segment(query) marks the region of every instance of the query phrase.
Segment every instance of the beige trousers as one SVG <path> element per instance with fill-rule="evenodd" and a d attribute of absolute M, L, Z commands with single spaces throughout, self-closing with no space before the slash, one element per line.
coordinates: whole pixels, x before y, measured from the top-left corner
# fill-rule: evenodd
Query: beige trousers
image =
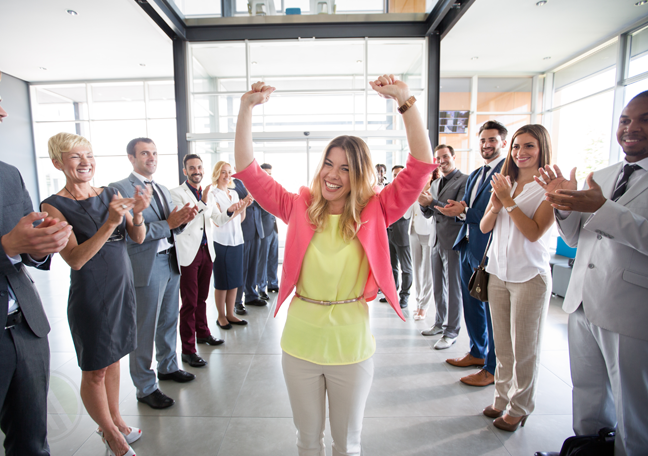
<path fill-rule="evenodd" d="M 535 394 L 539 365 L 539 359 L 542 331 L 546 317 L 551 293 L 551 278 L 549 274 L 539 274 L 527 282 L 521 283 L 502 282 L 497 276 L 490 274 L 488 292 L 492 320 L 497 364 L 495 374 L 495 391 L 493 407 L 500 410 L 505 410 L 512 418 L 531 414 L 535 407 Z"/>
<path fill-rule="evenodd" d="M 297 437 L 298 455 L 303 456 L 325 456 L 324 436 L 326 413 L 326 398 L 328 394 L 330 428 L 333 441 L 332 446 L 332 456 L 360 455 L 362 425 L 366 401 L 372 384 L 374 369 L 373 358 L 358 363 L 346 365 L 320 365 L 296 358 L 282 351 L 282 366 L 293 414 L 293 420 L 297 429 Z"/>

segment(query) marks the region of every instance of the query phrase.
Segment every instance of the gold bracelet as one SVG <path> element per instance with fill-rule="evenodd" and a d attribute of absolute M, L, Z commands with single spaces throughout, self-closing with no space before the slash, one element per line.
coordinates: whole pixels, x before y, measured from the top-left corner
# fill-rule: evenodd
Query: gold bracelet
<path fill-rule="evenodd" d="M 413 96 L 411 96 L 402 106 L 398 107 L 398 111 L 402 114 L 408 110 L 412 106 L 413 106 L 417 99 Z"/>

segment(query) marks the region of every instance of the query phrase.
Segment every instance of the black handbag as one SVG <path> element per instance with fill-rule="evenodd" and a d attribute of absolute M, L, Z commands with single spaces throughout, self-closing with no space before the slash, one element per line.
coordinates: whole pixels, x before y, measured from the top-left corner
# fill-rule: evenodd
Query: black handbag
<path fill-rule="evenodd" d="M 488 293 L 487 289 L 488 287 L 489 275 L 485 269 L 485 265 L 487 254 L 492 238 L 492 232 L 491 232 L 481 263 L 474 271 L 470 279 L 468 284 L 471 296 L 476 299 L 483 302 L 488 302 Z"/>
<path fill-rule="evenodd" d="M 576 436 L 570 437 L 564 442 L 560 452 L 560 456 L 614 456 L 614 448 L 615 430 L 612 428 L 603 428 L 599 430 L 598 435 Z"/>

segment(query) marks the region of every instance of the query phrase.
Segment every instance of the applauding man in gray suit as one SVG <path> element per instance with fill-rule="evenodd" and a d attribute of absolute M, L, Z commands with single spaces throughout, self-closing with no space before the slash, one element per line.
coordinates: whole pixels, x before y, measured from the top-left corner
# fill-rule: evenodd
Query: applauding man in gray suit
<path fill-rule="evenodd" d="M 50 353 L 47 336 L 50 327 L 39 296 L 33 283 L 25 269 L 25 264 L 48 270 L 50 265 L 49 254 L 58 252 L 66 246 L 72 229 L 67 223 L 48 218 L 35 228 L 33 223 L 46 217 L 47 213 L 33 213 L 31 200 L 18 169 L 0 161 L 0 282 L 0 424 L 5 437 L 4 446 L 6 455 L 43 456 L 50 454 L 47 439 L 47 401 Z M 8 115 L 0 105 L 0 123 Z"/>
<path fill-rule="evenodd" d="M 648 302 L 646 296 L 648 286 L 648 90 L 634 97 L 622 112 L 617 131 L 617 139 L 625 154 L 623 161 L 588 175 L 585 190 L 578 191 L 574 169 L 569 180 L 564 179 L 557 167 L 555 172 L 547 168 L 543 181 L 560 180 L 562 189 L 546 196 L 555 209 L 559 231 L 569 246 L 578 247 L 574 267 L 562 309 L 570 313 L 568 325 L 570 361 L 573 386 L 573 424 L 576 435 L 596 434 L 601 427 L 617 427 L 615 454 L 626 456 L 645 455 L 648 448 L 648 415 L 645 408 L 648 403 Z"/>
<path fill-rule="evenodd" d="M 136 187 L 148 186 L 152 192 L 151 205 L 142 212 L 147 229 L 145 241 L 141 245 L 128 241 L 128 251 L 134 274 L 137 309 L 137 348 L 130 356 L 130 370 L 132 379 L 137 389 L 137 400 L 157 409 L 170 407 L 175 401 L 160 391 L 151 364 L 155 345 L 159 380 L 186 382 L 195 379 L 195 375 L 178 369 L 176 347 L 179 306 L 180 269 L 175 248 L 175 235 L 181 232 L 185 224 L 193 220 L 197 213 L 196 205 L 188 203 L 183 208 L 176 208 L 167 188 L 152 180 L 157 167 L 157 148 L 150 138 L 136 138 L 127 144 L 127 153 L 134 170 L 128 178 L 109 185 L 118 189 L 125 198 L 133 197 Z"/>
<path fill-rule="evenodd" d="M 434 299 L 436 308 L 435 324 L 429 329 L 421 332 L 425 336 L 443 334 L 442 338 L 435 343 L 435 349 L 446 349 L 455 343 L 461 326 L 462 312 L 462 296 L 460 270 L 460 259 L 458 251 L 453 250 L 453 245 L 462 226 L 461 222 L 456 221 L 454 217 L 448 217 L 439 212 L 438 207 L 444 208 L 449 200 L 459 201 L 463 198 L 468 177 L 456 168 L 454 148 L 447 145 L 440 145 L 435 148 L 435 162 L 438 163 L 443 177 L 433 182 L 429 193 L 422 193 L 419 199 L 423 215 L 427 218 L 433 217 L 435 228 L 430 238 L 430 242 L 432 249 L 432 266 Z"/>

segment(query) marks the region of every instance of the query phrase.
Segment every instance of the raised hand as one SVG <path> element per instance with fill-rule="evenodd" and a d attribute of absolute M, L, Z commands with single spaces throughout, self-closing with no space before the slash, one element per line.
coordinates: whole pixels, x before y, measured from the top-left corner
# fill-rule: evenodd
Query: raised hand
<path fill-rule="evenodd" d="M 557 189 L 555 192 L 546 194 L 545 198 L 555 209 L 567 211 L 574 211 L 586 213 L 592 213 L 597 211 L 606 201 L 600 186 L 593 180 L 593 173 L 590 173 L 586 179 L 587 184 L 589 188 L 585 190 L 577 190 Z"/>
<path fill-rule="evenodd" d="M 535 181 L 548 193 L 552 193 L 558 190 L 577 190 L 576 168 L 573 168 L 570 173 L 570 179 L 568 180 L 564 177 L 560 169 L 557 165 L 551 166 L 546 164 L 545 168 L 539 168 L 539 172 L 540 176 L 534 176 Z"/>
<path fill-rule="evenodd" d="M 124 215 L 134 208 L 136 200 L 135 198 L 121 198 L 117 195 L 113 195 L 113 197 L 109 205 L 109 211 L 108 222 L 114 225 L 119 225 L 122 221 Z"/>
<path fill-rule="evenodd" d="M 69 237 L 72 232 L 72 227 L 66 222 L 60 222 L 58 219 L 47 217 L 47 212 L 33 212 L 21 218 L 14 228 L 0 239 L 5 254 L 11 257 L 21 254 L 28 254 L 38 260 L 50 254 L 60 252 L 67 244 Z M 44 218 L 44 222 L 35 228 L 33 223 Z"/>
<path fill-rule="evenodd" d="M 198 212 L 197 206 L 188 203 L 178 210 L 176 206 L 166 220 L 168 224 L 170 229 L 172 230 L 193 220 Z"/>
<path fill-rule="evenodd" d="M 245 106 L 252 107 L 261 104 L 265 103 L 270 100 L 270 95 L 276 90 L 275 88 L 265 84 L 266 83 L 260 81 L 252 85 L 251 90 L 243 95 L 241 99 L 241 107 Z"/>
<path fill-rule="evenodd" d="M 144 186 L 143 190 L 140 186 L 136 186 L 135 190 L 133 212 L 133 214 L 138 214 L 145 210 L 150 204 L 150 201 L 152 196 L 152 192 L 149 186 Z"/>
<path fill-rule="evenodd" d="M 384 98 L 397 100 L 398 104 L 400 105 L 404 104 L 410 96 L 409 88 L 403 81 L 397 80 L 393 74 L 380 76 L 376 81 L 370 81 L 369 83 L 373 89 L 382 97 Z"/>
<path fill-rule="evenodd" d="M 209 196 L 210 191 L 212 184 L 208 184 L 203 190 L 202 197 L 201 199 L 203 203 L 207 204 Z"/>

